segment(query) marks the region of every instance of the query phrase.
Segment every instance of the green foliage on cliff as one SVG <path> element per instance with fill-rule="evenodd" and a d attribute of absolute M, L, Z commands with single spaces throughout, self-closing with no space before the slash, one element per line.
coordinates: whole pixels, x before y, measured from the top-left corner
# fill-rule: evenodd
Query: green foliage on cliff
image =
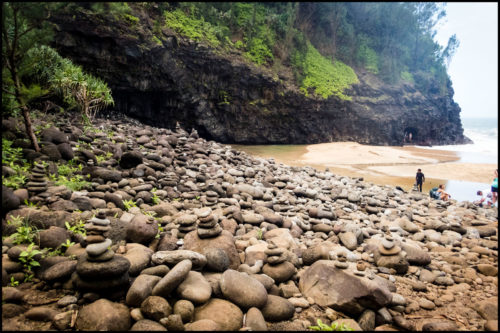
<path fill-rule="evenodd" d="M 177 32 L 195 41 L 205 41 L 215 47 L 221 44 L 217 37 L 215 30 L 210 23 L 204 21 L 202 17 L 198 19 L 188 16 L 180 8 L 173 11 L 165 11 L 164 13 L 166 25 Z"/>
<path fill-rule="evenodd" d="M 349 67 L 363 68 L 389 84 L 396 84 L 401 80 L 412 82 L 424 93 L 437 91 L 442 94 L 446 94 L 449 84 L 449 79 L 446 70 L 450 60 L 459 45 L 458 40 L 454 34 L 444 48 L 434 41 L 435 27 L 445 15 L 445 3 L 411 3 L 399 2 L 395 3 L 373 2 L 309 2 L 287 3 L 271 2 L 267 3 L 243 2 L 200 2 L 186 3 L 169 3 L 165 13 L 173 18 L 169 24 L 175 27 L 176 31 L 194 39 L 203 38 L 227 47 L 242 50 L 247 59 L 259 65 L 280 68 L 275 63 L 293 66 L 298 85 L 303 85 L 306 74 L 301 72 L 306 68 L 295 58 L 305 59 L 308 51 L 307 41 L 323 56 L 332 59 L 334 67 L 337 60 Z M 321 95 L 328 95 L 328 90 L 318 88 Z M 329 78 L 331 82 L 342 78 Z M 318 87 L 323 85 L 315 81 Z"/>
<path fill-rule="evenodd" d="M 297 50 L 292 58 L 292 64 L 302 71 L 302 75 L 299 74 L 300 88 L 307 96 L 311 90 L 317 95 L 321 96 L 325 99 L 333 95 L 345 100 L 351 100 L 351 98 L 343 93 L 346 88 L 355 83 L 359 82 L 355 73 L 352 68 L 337 60 L 332 63 L 330 59 L 323 56 L 308 42 L 307 48 L 307 52 L 303 54 Z"/>

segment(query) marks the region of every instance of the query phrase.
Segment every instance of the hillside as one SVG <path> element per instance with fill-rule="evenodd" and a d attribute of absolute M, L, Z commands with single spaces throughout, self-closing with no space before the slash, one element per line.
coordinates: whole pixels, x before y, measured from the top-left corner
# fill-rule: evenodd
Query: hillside
<path fill-rule="evenodd" d="M 415 72 L 413 76 L 407 72 L 398 72 L 398 78 L 379 61 L 380 69 L 375 70 L 370 62 L 360 63 L 336 60 L 332 63 L 329 57 L 320 54 L 310 41 L 318 40 L 314 32 L 297 34 L 304 37 L 306 50 L 301 53 L 283 43 L 282 57 L 276 48 L 270 51 L 271 56 L 260 59 L 250 46 L 236 48 L 238 41 L 246 40 L 248 45 L 253 40 L 245 39 L 243 32 L 235 28 L 229 34 L 233 41 L 226 45 L 207 33 L 195 38 L 186 31 L 189 26 L 184 15 L 184 30 L 168 23 L 190 11 L 180 5 L 163 8 L 130 4 L 130 14 L 119 16 L 100 13 L 90 6 L 69 12 L 57 12 L 51 19 L 57 27 L 53 45 L 60 53 L 107 82 L 112 91 L 116 110 L 147 123 L 172 128 L 178 122 L 188 129 L 195 128 L 203 137 L 225 143 L 313 143 L 337 141 L 355 141 L 360 143 L 382 145 L 401 145 L 406 133 L 412 133 L 414 144 L 459 144 L 467 142 L 460 120 L 460 108 L 453 100 L 453 91 L 449 77 L 431 76 L 418 80 L 421 70 Z M 331 70 L 332 78 L 338 77 L 345 81 L 330 85 L 310 66 L 323 64 L 321 71 Z M 306 8 L 296 7 L 295 31 L 300 28 Z M 274 42 L 282 46 L 282 42 L 277 36 Z M 320 50 L 325 41 L 315 43 Z"/>

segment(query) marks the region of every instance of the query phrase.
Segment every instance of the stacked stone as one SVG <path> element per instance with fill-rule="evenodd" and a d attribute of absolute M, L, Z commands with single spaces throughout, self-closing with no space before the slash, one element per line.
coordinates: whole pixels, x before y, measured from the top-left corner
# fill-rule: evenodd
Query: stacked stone
<path fill-rule="evenodd" d="M 356 269 L 354 270 L 354 274 L 357 275 L 361 276 L 365 276 L 366 264 L 366 263 L 360 260 L 361 261 L 358 261 L 356 265 Z"/>
<path fill-rule="evenodd" d="M 209 190 L 205 192 L 205 197 L 204 195 L 201 199 L 201 203 L 205 206 L 209 206 L 210 207 L 216 205 L 218 202 L 218 196 L 217 192 Z"/>
<path fill-rule="evenodd" d="M 126 145 L 128 150 L 132 150 L 134 145 L 133 141 L 132 140 L 132 139 L 127 137 L 126 141 Z"/>
<path fill-rule="evenodd" d="M 45 169 L 44 165 L 39 163 L 35 162 L 34 168 L 33 168 L 30 176 L 30 180 L 27 184 L 27 188 L 29 192 L 34 193 L 38 193 L 43 192 L 47 190 L 47 181 L 44 179 L 45 175 Z"/>
<path fill-rule="evenodd" d="M 168 186 L 172 187 L 177 185 L 179 181 L 179 179 L 178 175 L 174 172 L 169 171 L 171 172 L 166 172 L 164 177 L 163 177 L 161 181 L 161 185 L 164 187 Z"/>
<path fill-rule="evenodd" d="M 192 154 L 190 147 L 186 144 L 188 140 L 186 136 L 184 134 L 179 137 L 178 137 L 176 146 L 175 146 L 174 150 L 176 154 L 175 164 L 178 166 L 185 166 L 190 158 L 191 152 Z"/>
<path fill-rule="evenodd" d="M 128 271 L 130 267 L 130 262 L 125 258 L 121 256 L 116 256 L 113 250 L 109 249 L 112 243 L 111 239 L 105 237 L 111 229 L 110 222 L 103 212 L 99 212 L 97 217 L 91 219 L 85 224 L 86 234 L 85 240 L 86 246 L 86 254 L 80 257 L 76 267 L 76 272 L 77 276 L 76 283 L 77 287 L 84 290 L 101 291 L 113 290 L 129 284 L 129 276 Z"/>
<path fill-rule="evenodd" d="M 175 222 L 180 225 L 178 229 L 179 231 L 178 236 L 179 238 L 183 238 L 186 234 L 196 229 L 196 225 L 197 217 L 198 216 L 189 214 L 190 215 L 184 215 L 174 221 Z"/>
<path fill-rule="evenodd" d="M 340 252 L 337 254 L 337 258 L 334 262 L 335 267 L 336 267 L 340 269 L 344 269 L 348 268 L 349 265 L 347 261 L 347 258 L 344 252 Z"/>
<path fill-rule="evenodd" d="M 214 214 L 209 214 L 208 216 L 199 218 L 198 228 L 197 231 L 199 238 L 213 238 L 218 236 L 222 231 L 222 229 L 218 222 L 218 216 Z"/>
<path fill-rule="evenodd" d="M 390 232 L 386 233 L 384 238 L 378 248 L 379 251 L 381 255 L 388 256 L 398 255 L 401 251 L 401 248 L 395 244 L 393 237 L 389 234 L 391 233 Z"/>
<path fill-rule="evenodd" d="M 274 266 L 278 265 L 286 261 L 286 257 L 284 251 L 284 249 L 280 248 L 274 243 L 271 241 L 268 245 L 267 249 L 263 252 L 267 255 L 267 259 L 266 261 L 269 265 Z"/>

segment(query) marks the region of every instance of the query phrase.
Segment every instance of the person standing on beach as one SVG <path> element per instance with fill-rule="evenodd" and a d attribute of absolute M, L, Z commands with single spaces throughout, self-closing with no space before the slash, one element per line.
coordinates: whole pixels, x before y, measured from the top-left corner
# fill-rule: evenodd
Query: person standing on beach
<path fill-rule="evenodd" d="M 417 173 L 416 174 L 416 183 L 418 188 L 421 193 L 422 191 L 422 185 L 424 181 L 425 183 L 425 177 L 423 173 L 422 174 L 421 169 L 418 169 Z"/>
<path fill-rule="evenodd" d="M 494 173 L 495 175 L 495 177 L 493 181 L 491 186 L 492 200 L 492 205 L 493 205 L 497 202 L 498 198 L 498 169 L 496 169 Z"/>

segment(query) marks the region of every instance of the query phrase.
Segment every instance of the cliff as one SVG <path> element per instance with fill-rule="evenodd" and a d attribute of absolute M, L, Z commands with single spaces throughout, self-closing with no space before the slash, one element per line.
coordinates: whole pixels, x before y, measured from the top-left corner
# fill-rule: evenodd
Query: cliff
<path fill-rule="evenodd" d="M 402 145 L 405 132 L 412 133 L 412 142 L 422 144 L 461 144 L 471 141 L 464 136 L 459 114 L 461 109 L 453 100 L 453 91 L 449 82 L 449 95 L 439 96 L 437 88 L 424 96 L 410 84 L 388 86 L 369 73 L 356 69 L 360 82 L 344 93 L 352 97 L 350 102 L 330 96 L 327 100 L 304 96 L 294 84 L 292 76 L 285 71 L 277 76 L 267 69 L 250 64 L 236 51 L 222 51 L 185 39 L 166 28 L 162 29 L 161 44 L 152 39 L 152 25 L 147 16 L 141 17 L 140 26 L 132 26 L 124 22 L 78 13 L 74 15 L 59 14 L 51 19 L 57 26 L 54 46 L 62 56 L 68 57 L 88 71 L 107 81 L 112 91 L 116 110 L 151 125 L 173 128 L 178 121 L 186 129 L 194 128 L 205 138 L 224 143 L 263 144 L 298 144 L 340 141 L 354 141 L 365 144 L 382 145 Z"/>

